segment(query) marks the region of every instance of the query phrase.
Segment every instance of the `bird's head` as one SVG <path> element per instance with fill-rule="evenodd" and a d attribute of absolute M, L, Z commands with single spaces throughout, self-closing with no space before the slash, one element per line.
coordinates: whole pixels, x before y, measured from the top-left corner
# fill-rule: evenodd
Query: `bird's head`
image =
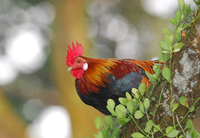
<path fill-rule="evenodd" d="M 84 52 L 82 45 L 80 43 L 76 42 L 76 47 L 72 41 L 72 50 L 68 45 L 69 50 L 67 50 L 66 62 L 68 66 L 68 71 L 71 70 L 71 74 L 77 79 L 80 79 L 82 76 L 85 70 L 86 71 L 88 68 L 88 64 L 84 58 L 82 56 Z"/>

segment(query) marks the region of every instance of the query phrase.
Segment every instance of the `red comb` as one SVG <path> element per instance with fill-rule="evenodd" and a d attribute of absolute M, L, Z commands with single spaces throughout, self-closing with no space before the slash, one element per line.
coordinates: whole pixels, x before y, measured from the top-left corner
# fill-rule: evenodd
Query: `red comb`
<path fill-rule="evenodd" d="M 68 49 L 67 52 L 66 60 L 67 58 L 66 62 L 68 66 L 72 65 L 74 61 L 75 58 L 79 56 L 82 56 L 84 52 L 82 45 L 80 43 L 76 42 L 76 48 L 73 42 L 72 43 L 72 50 L 68 44 L 69 51 Z"/>

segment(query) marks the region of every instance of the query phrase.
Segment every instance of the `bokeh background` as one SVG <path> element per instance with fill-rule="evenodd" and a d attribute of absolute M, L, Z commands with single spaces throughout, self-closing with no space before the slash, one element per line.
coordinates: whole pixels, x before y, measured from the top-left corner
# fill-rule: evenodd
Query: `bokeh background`
<path fill-rule="evenodd" d="M 178 8 L 178 0 L 81 0 L 0 0 L 0 138 L 76 138 L 93 137 L 93 133 L 98 133 L 93 122 L 95 116 L 99 116 L 104 117 L 101 113 L 81 102 L 75 90 L 74 79 L 67 70 L 66 59 L 67 45 L 77 41 L 83 45 L 85 52 L 84 56 L 89 56 L 95 58 L 110 58 L 114 57 L 121 58 L 133 58 L 141 60 L 149 60 L 160 55 L 160 49 L 157 42 L 163 39 L 162 29 L 166 27 L 173 31 L 174 27 L 168 20 L 169 17 L 174 17 L 174 13 Z M 196 8 L 192 0 L 185 0 L 187 4 L 191 3 L 191 7 Z"/>

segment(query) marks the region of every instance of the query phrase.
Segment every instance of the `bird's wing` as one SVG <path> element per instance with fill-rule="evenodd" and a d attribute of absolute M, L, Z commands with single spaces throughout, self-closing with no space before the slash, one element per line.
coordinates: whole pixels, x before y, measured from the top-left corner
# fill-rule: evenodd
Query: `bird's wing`
<path fill-rule="evenodd" d="M 138 89 L 138 88 L 141 83 L 145 83 L 147 87 L 147 89 L 150 85 L 151 84 L 145 73 L 145 71 L 147 71 L 152 74 L 154 73 L 152 68 L 155 63 L 152 61 L 141 61 L 129 59 L 124 59 L 126 60 L 119 60 L 115 63 L 117 63 L 115 67 L 111 69 L 112 74 L 110 74 L 110 78 L 109 79 L 110 83 L 106 85 L 108 85 L 112 91 L 114 93 L 118 95 L 122 95 L 126 92 L 130 92 L 132 88 L 134 88 Z"/>

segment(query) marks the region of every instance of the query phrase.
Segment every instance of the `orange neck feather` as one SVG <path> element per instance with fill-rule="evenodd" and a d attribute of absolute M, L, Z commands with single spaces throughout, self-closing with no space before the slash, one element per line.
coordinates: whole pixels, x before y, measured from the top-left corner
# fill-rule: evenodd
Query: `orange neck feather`
<path fill-rule="evenodd" d="M 116 64 L 116 59 L 95 59 L 83 57 L 87 62 L 88 64 L 88 70 L 86 70 L 83 74 L 83 76 L 79 79 L 75 81 L 78 81 L 79 89 L 85 96 L 85 94 L 89 94 L 88 91 L 89 89 L 91 92 L 95 92 L 99 93 L 99 86 L 106 87 L 106 86 L 104 82 L 110 83 L 108 82 L 110 81 L 106 78 L 110 75 L 108 74 L 112 74 L 111 69 L 112 67 L 113 69 Z"/>

